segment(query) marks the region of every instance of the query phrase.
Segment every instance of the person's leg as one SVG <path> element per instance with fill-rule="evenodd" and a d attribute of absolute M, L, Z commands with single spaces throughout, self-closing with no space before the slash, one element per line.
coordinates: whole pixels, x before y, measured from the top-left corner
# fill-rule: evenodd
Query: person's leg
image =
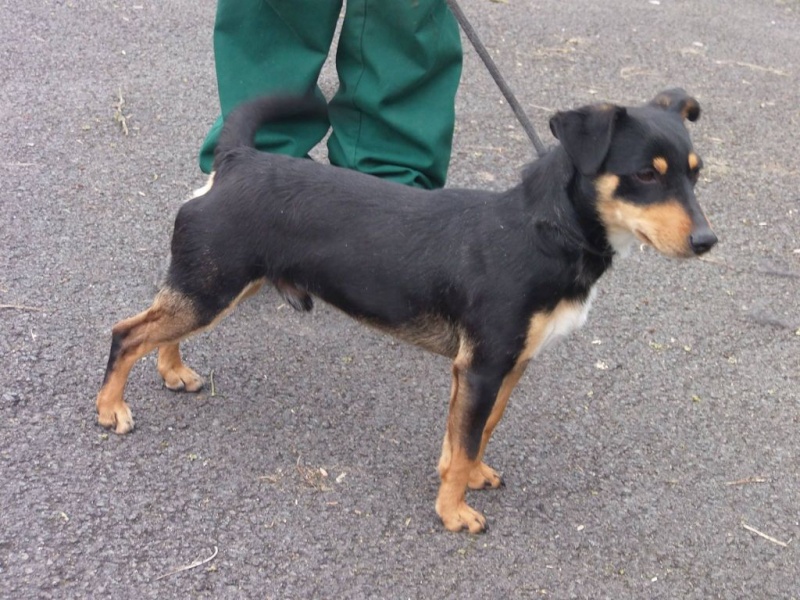
<path fill-rule="evenodd" d="M 458 25 L 444 0 L 426 0 L 391 2 L 384 0 L 347 0 L 345 17 L 337 51 L 337 67 L 341 86 L 329 106 L 329 115 L 333 132 L 328 142 L 330 161 L 334 164 L 411 185 L 427 188 L 444 186 L 450 156 L 455 116 L 454 101 L 460 77 L 462 54 Z"/>
<path fill-rule="evenodd" d="M 200 152 L 200 165 L 203 172 L 209 173 L 213 163 L 213 154 L 224 117 L 237 105 L 258 96 L 273 93 L 304 93 L 315 84 L 328 53 L 341 7 L 341 0 L 218 0 L 214 34 L 214 50 L 221 114 L 208 133 Z M 320 119 L 270 125 L 269 130 L 262 130 L 256 137 L 256 146 L 262 150 L 302 157 L 325 136 L 329 126 L 326 120 Z M 316 93 L 321 103 L 325 100 L 317 87 Z"/>

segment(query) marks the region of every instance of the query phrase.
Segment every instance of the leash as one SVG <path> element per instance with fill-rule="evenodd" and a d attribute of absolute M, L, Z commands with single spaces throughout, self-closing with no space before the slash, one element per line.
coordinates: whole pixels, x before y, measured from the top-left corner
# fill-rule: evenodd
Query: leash
<path fill-rule="evenodd" d="M 539 157 L 546 153 L 546 148 L 537 134 L 531 122 L 505 80 L 474 29 L 469 22 L 456 0 L 446 0 L 449 7 L 467 37 L 480 57 L 528 136 L 534 147 Z"/>
<path fill-rule="evenodd" d="M 457 0 L 445 0 L 463 31 L 480 57 L 528 136 L 539 157 L 545 154 L 547 150 L 536 132 L 534 127 L 503 77 L 498 68 L 458 4 Z M 567 241 L 576 245 L 582 250 L 607 261 L 614 255 L 614 251 L 610 249 L 598 249 L 593 247 L 586 241 L 585 236 L 570 231 L 557 223 L 546 221 L 540 221 L 536 224 L 539 229 L 549 229 L 560 235 Z"/>

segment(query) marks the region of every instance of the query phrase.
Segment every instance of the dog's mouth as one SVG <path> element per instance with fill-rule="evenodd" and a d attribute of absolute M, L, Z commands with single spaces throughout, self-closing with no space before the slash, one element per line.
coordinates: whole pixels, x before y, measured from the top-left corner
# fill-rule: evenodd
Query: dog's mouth
<path fill-rule="evenodd" d="M 696 255 L 691 248 L 667 244 L 659 243 L 660 244 L 655 243 L 653 239 L 645 233 L 638 229 L 636 229 L 632 232 L 639 241 L 653 248 L 660 253 L 668 257 L 680 259 L 690 258 Z"/>

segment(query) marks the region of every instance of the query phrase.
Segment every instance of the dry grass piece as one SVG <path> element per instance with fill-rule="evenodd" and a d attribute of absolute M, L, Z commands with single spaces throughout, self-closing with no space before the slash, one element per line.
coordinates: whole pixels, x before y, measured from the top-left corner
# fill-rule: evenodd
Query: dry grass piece
<path fill-rule="evenodd" d="M 770 481 L 766 478 L 758 477 L 748 477 L 739 480 L 731 481 L 725 483 L 725 485 L 730 486 L 734 486 L 750 484 L 761 483 L 766 483 Z"/>
<path fill-rule="evenodd" d="M 317 468 L 307 467 L 301 463 L 301 456 L 298 456 L 296 464 L 296 469 L 305 484 L 310 487 L 319 491 L 324 492 L 331 491 L 332 489 L 326 482 L 328 478 L 328 473 L 323 467 Z"/>
<path fill-rule="evenodd" d="M 0 309 L 18 310 L 23 311 L 43 312 L 46 310 L 41 308 L 31 306 L 14 304 L 0 304 Z"/>
<path fill-rule="evenodd" d="M 132 115 L 128 114 L 124 114 L 125 100 L 122 94 L 121 87 L 118 91 L 118 101 L 113 105 L 114 111 L 114 121 L 120 125 L 121 130 L 126 137 L 129 133 L 127 119 Z"/>
<path fill-rule="evenodd" d="M 157 577 L 154 581 L 158 581 L 159 580 L 178 573 L 192 569 L 207 563 L 214 559 L 218 553 L 218 547 L 214 545 L 214 549 L 212 555 L 205 559 L 200 560 L 196 560 L 192 563 L 178 568 L 163 574 Z"/>
<path fill-rule="evenodd" d="M 756 529 L 748 525 L 743 521 L 741 523 L 742 527 L 751 532 L 765 539 L 782 547 L 787 547 L 789 542 L 783 542 Z"/>

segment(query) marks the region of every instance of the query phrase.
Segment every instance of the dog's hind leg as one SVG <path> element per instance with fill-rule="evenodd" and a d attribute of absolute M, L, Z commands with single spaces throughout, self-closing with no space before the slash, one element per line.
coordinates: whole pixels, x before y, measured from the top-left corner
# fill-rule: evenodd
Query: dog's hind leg
<path fill-rule="evenodd" d="M 247 283 L 238 295 L 223 309 L 212 310 L 217 314 L 209 315 L 207 308 L 201 317 L 196 301 L 187 295 L 167 286 L 157 294 L 152 306 L 147 310 L 135 316 L 117 323 L 112 329 L 112 344 L 104 381 L 96 400 L 99 423 L 121 434 L 129 432 L 134 425 L 130 409 L 123 399 L 123 392 L 130 372 L 135 362 L 156 348 L 160 349 L 159 354 L 158 369 L 170 389 L 177 390 L 198 391 L 203 385 L 202 378 L 182 363 L 178 345 L 180 341 L 192 335 L 212 328 L 242 300 L 256 293 L 264 283 L 263 278 Z"/>
<path fill-rule="evenodd" d="M 182 360 L 178 343 L 162 344 L 158 350 L 158 354 L 157 369 L 163 380 L 166 387 L 173 391 L 177 391 L 196 392 L 202 390 L 204 383 L 204 379 L 193 370 L 185 365 Z"/>
<path fill-rule="evenodd" d="M 129 432 L 134 425 L 130 409 L 124 401 L 123 394 L 130 370 L 138 360 L 156 348 L 163 345 L 173 345 L 177 351 L 177 342 L 203 328 L 192 301 L 183 294 L 167 288 L 159 292 L 150 308 L 135 316 L 117 323 L 112 329 L 112 344 L 103 384 L 98 394 L 96 402 L 99 423 L 121 434 Z"/>
<path fill-rule="evenodd" d="M 178 343 L 174 342 L 160 345 L 158 351 L 157 369 L 163 380 L 166 387 L 173 391 L 198 392 L 204 387 L 204 379 L 193 370 L 185 365 L 182 360 Z M 264 284 L 264 280 L 257 280 L 249 283 L 231 303 L 227 308 L 218 314 L 210 324 L 203 326 L 203 330 L 211 329 L 225 316 L 231 312 L 241 301 L 257 293 Z"/>
<path fill-rule="evenodd" d="M 193 370 L 183 363 L 177 341 L 172 340 L 168 343 L 159 345 L 158 354 L 157 369 L 163 380 L 166 387 L 173 391 L 197 392 L 203 388 L 204 379 Z M 249 282 L 227 307 L 216 315 L 211 321 L 192 333 L 211 329 L 237 306 L 243 300 L 257 293 L 265 282 L 262 278 Z"/>

